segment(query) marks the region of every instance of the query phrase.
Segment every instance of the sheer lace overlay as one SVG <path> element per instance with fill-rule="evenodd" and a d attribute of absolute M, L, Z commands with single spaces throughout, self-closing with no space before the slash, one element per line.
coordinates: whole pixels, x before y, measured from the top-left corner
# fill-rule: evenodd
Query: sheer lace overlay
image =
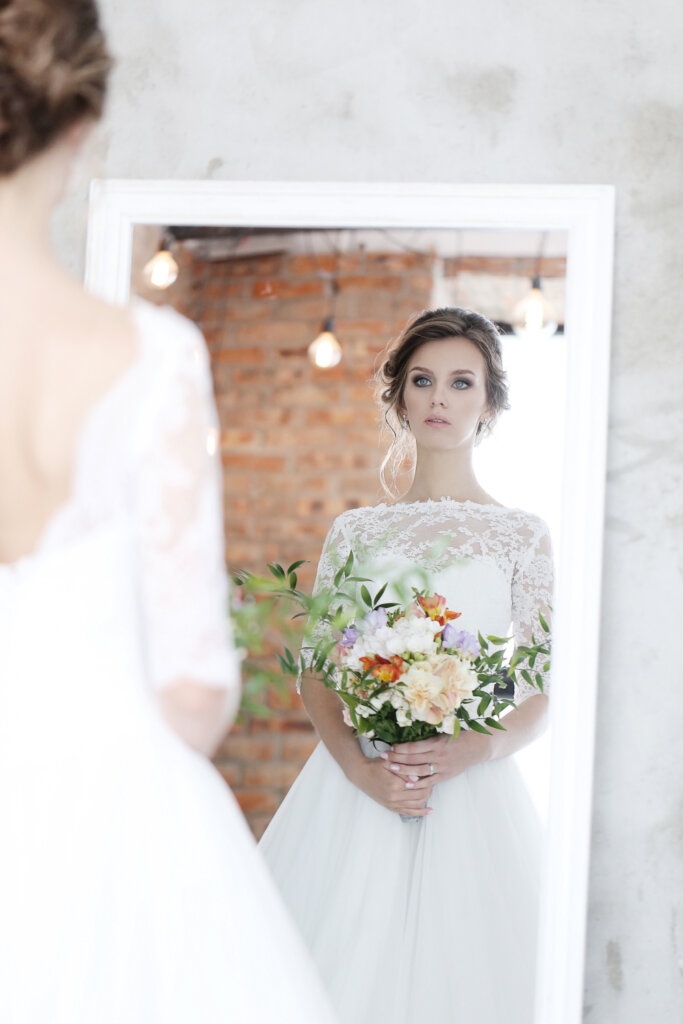
<path fill-rule="evenodd" d="M 550 625 L 554 574 L 551 540 L 547 525 L 541 518 L 520 509 L 445 499 L 350 509 L 336 518 L 325 540 L 314 585 L 314 594 L 334 590 L 334 575 L 353 550 L 358 573 L 377 580 L 379 584 L 412 570 L 423 572 L 422 579 L 415 579 L 415 585 L 424 585 L 424 581 L 448 598 L 450 607 L 464 613 L 460 625 L 471 630 L 514 637 L 514 647 L 545 636 L 538 621 L 539 611 Z M 520 702 L 539 691 L 520 679 L 515 699 Z M 311 642 L 325 639 L 325 629 L 319 626 Z M 545 693 L 549 690 L 550 672 L 542 672 Z M 310 652 L 303 651 L 306 661 L 310 666 Z"/>
<path fill-rule="evenodd" d="M 172 344 L 159 345 L 155 354 L 154 378 L 140 417 L 138 436 L 142 439 L 134 479 L 134 518 L 141 569 L 143 614 L 146 624 L 148 666 L 151 684 L 160 689 L 182 678 L 220 688 L 236 686 L 237 664 L 231 641 L 228 613 L 228 583 L 225 569 L 219 432 L 208 355 L 201 333 L 184 319 L 168 313 L 168 325 L 173 334 Z"/>

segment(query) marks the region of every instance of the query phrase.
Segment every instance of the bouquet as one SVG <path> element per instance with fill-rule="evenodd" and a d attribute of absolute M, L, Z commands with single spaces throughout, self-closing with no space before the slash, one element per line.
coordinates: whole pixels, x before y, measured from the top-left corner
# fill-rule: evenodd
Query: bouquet
<path fill-rule="evenodd" d="M 329 654 L 335 667 L 327 684 L 333 684 L 344 704 L 344 720 L 361 735 L 390 744 L 422 740 L 440 733 L 456 737 L 462 728 L 489 734 L 491 729 L 504 729 L 500 716 L 515 703 L 508 693 L 518 668 L 523 678 L 543 692 L 542 673 L 533 671 L 540 657 L 545 671 L 549 666 L 549 645 L 518 646 L 507 666 L 503 660 L 509 639 L 472 633 L 458 628 L 456 621 L 463 613 L 449 609 L 443 596 L 415 590 L 409 606 L 376 604 L 364 587 L 368 602 L 367 613 L 343 629 L 341 637 Z M 539 613 L 541 628 L 548 633 L 548 625 Z"/>
<path fill-rule="evenodd" d="M 448 608 L 445 597 L 413 586 L 411 598 L 399 581 L 394 584 L 402 601 L 383 601 L 389 583 L 382 584 L 373 598 L 366 585 L 372 581 L 353 575 L 353 551 L 334 577 L 334 591 L 308 597 L 298 586 L 296 570 L 302 563 L 297 561 L 287 568 L 269 563 L 270 582 L 240 570 L 234 581 L 258 599 L 283 600 L 299 609 L 292 619 L 306 618 L 307 624 L 297 659 L 288 646 L 277 656 L 283 676 L 313 675 L 342 699 L 344 720 L 362 739 L 374 745 L 410 742 L 445 734 L 454 738 L 464 729 L 483 733 L 506 728 L 501 720 L 507 710 L 515 707 L 514 692 L 518 672 L 525 681 L 543 693 L 543 673 L 550 668 L 549 626 L 539 610 L 538 621 L 545 638 L 539 643 L 533 633 L 530 645 L 517 645 L 509 659 L 505 652 L 512 638 L 472 633 L 456 625 L 463 612 Z"/>

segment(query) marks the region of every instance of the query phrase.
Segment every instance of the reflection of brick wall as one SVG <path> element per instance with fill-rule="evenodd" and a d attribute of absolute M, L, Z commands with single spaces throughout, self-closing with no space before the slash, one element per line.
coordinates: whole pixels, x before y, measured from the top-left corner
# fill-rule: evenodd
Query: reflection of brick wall
<path fill-rule="evenodd" d="M 312 563 L 299 571 L 302 584 L 310 586 L 324 537 L 334 516 L 347 508 L 379 501 L 379 419 L 368 382 L 378 354 L 412 314 L 429 306 L 432 256 L 409 253 L 354 253 L 339 257 L 282 255 L 204 263 L 182 252 L 180 279 L 163 297 L 200 326 L 209 346 L 222 433 L 226 543 L 229 565 L 260 571 L 270 559 L 286 563 L 305 557 Z M 313 729 L 295 692 L 268 695 L 273 717 L 239 722 L 217 752 L 216 765 L 231 785 L 256 835 L 261 833 L 316 743 Z M 330 282 L 320 271 L 338 273 L 339 290 L 336 301 L 336 333 L 345 353 L 339 367 L 324 371 L 312 366 L 305 351 L 330 311 Z"/>

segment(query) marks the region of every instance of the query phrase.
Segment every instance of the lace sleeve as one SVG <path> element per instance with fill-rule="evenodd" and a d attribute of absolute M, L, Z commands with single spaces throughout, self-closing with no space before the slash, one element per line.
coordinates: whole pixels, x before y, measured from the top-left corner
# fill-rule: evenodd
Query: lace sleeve
<path fill-rule="evenodd" d="M 228 616 L 228 581 L 224 558 L 219 432 L 208 355 L 201 333 L 187 321 L 175 314 L 167 316 L 168 329 L 156 357 L 154 374 L 140 427 L 140 451 L 135 477 L 135 513 L 145 643 L 150 684 L 158 691 L 181 680 L 227 691 L 227 703 L 237 703 L 239 688 L 238 660 L 234 650 Z"/>
<path fill-rule="evenodd" d="M 341 518 L 337 517 L 326 537 L 319 562 L 312 594 L 316 596 L 327 591 L 332 591 L 334 587 L 334 577 L 336 573 L 345 563 L 351 550 L 351 546 L 342 525 Z M 319 642 L 331 637 L 325 623 L 319 623 L 311 632 L 307 641 L 306 647 L 301 650 L 305 664 L 310 667 L 312 659 L 312 648 Z M 301 693 L 301 687 L 303 672 L 299 672 L 296 683 L 297 692 Z"/>
<path fill-rule="evenodd" d="M 552 629 L 551 614 L 554 575 L 551 539 L 547 523 L 536 517 L 530 522 L 528 542 L 515 565 L 512 581 L 512 610 L 515 645 L 531 643 L 532 632 L 537 641 L 550 637 L 542 629 L 538 617 L 539 610 L 548 624 Z M 518 704 L 540 691 L 520 678 L 515 697 Z M 550 687 L 550 671 L 544 672 L 538 661 L 535 668 L 543 678 L 544 692 L 548 694 Z"/>

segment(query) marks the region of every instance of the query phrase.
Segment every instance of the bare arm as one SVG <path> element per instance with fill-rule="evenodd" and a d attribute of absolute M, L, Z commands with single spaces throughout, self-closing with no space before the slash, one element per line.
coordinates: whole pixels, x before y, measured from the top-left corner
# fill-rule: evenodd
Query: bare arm
<path fill-rule="evenodd" d="M 213 756 L 234 718 L 238 707 L 239 691 L 237 686 L 227 691 L 199 684 L 189 680 L 180 680 L 158 692 L 158 699 L 160 710 L 165 720 L 178 736 L 194 749 L 208 757 Z"/>

